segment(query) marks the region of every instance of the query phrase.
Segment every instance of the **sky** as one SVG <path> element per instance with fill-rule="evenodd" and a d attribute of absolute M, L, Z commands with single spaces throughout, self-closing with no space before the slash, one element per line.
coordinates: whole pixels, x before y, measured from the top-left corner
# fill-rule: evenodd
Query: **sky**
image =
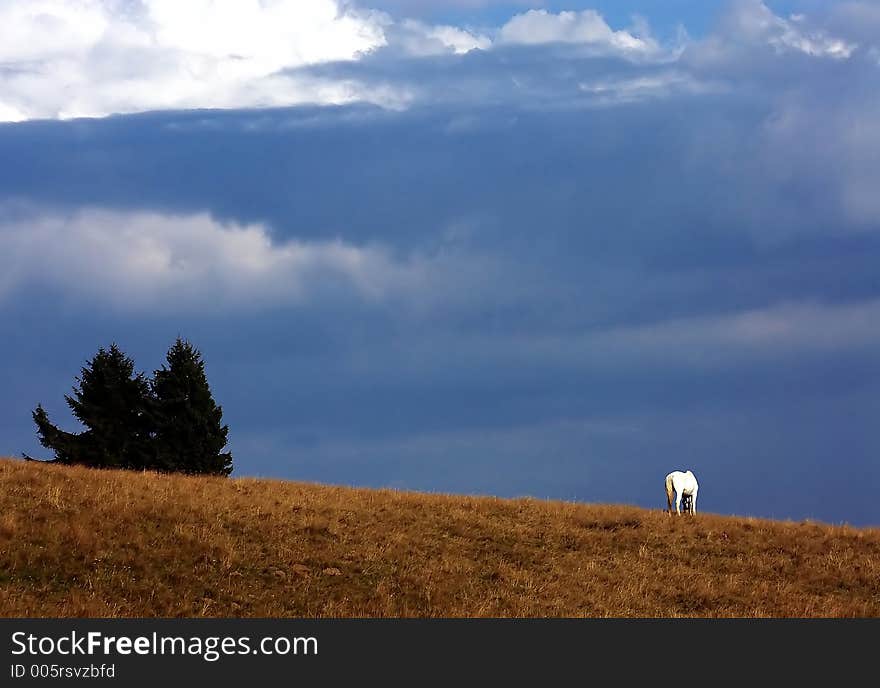
<path fill-rule="evenodd" d="M 692 469 L 700 482 L 699 511 L 880 526 L 880 1 L 636 0 L 578 2 L 466 0 L 191 0 L 0 0 L 0 455 L 46 457 L 29 414 L 41 402 L 59 427 L 78 430 L 64 402 L 86 360 L 114 341 L 149 375 L 178 335 L 199 347 L 228 431 L 236 475 L 440 492 L 533 497 L 665 508 L 664 477 L 669 471 Z"/>

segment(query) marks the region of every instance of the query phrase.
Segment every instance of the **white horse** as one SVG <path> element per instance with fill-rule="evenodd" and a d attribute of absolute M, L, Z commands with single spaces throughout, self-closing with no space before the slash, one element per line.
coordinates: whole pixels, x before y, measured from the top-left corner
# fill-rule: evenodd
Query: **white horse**
<path fill-rule="evenodd" d="M 690 512 L 696 515 L 696 507 L 698 488 L 698 484 L 695 476 L 689 469 L 686 472 L 674 471 L 667 475 L 665 481 L 665 485 L 668 507 L 668 513 L 672 513 L 673 492 L 675 495 L 675 509 L 677 514 L 681 515 L 681 502 L 684 497 L 690 497 Z"/>

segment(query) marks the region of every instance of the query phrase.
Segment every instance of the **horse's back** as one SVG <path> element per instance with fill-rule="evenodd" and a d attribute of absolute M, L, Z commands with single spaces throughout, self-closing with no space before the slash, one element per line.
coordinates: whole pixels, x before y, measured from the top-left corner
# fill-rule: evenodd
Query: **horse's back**
<path fill-rule="evenodd" d="M 671 483 L 677 491 L 679 487 L 684 491 L 689 494 L 694 490 L 698 488 L 698 484 L 695 476 L 691 470 L 685 471 L 674 471 L 668 474 L 666 478 L 667 483 Z"/>

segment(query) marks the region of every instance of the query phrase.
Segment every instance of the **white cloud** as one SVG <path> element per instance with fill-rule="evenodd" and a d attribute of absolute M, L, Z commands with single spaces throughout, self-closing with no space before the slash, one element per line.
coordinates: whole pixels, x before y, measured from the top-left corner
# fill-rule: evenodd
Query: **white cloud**
<path fill-rule="evenodd" d="M 423 56 L 447 53 L 464 54 L 473 50 L 486 50 L 492 47 L 492 40 L 486 35 L 447 25 L 431 25 L 415 20 L 406 20 L 400 23 L 401 32 L 395 37 L 406 53 L 416 56 Z"/>
<path fill-rule="evenodd" d="M 337 60 L 351 60 L 385 45 L 382 14 L 341 9 L 336 0 L 141 0 L 132 3 L 115 0 L 0 0 L 0 61 L 6 64 L 0 75 L 0 117 L 9 120 L 103 115 L 154 109 L 288 105 L 306 102 L 345 102 L 370 99 L 370 92 L 354 92 L 350 85 L 327 84 L 282 76 L 281 70 Z"/>
<path fill-rule="evenodd" d="M 755 59 L 755 48 L 769 48 L 778 55 L 799 54 L 820 58 L 843 60 L 850 58 L 858 47 L 858 43 L 839 36 L 832 35 L 824 28 L 815 26 L 806 15 L 793 14 L 786 18 L 776 15 L 760 0 L 736 0 L 730 7 L 723 20 L 719 31 L 692 46 L 691 52 L 699 63 L 710 65 L 723 64 L 728 62 Z"/>
<path fill-rule="evenodd" d="M 771 14 L 771 19 L 768 34 L 768 41 L 777 51 L 796 50 L 811 56 L 826 57 L 837 59 L 848 59 L 858 45 L 830 35 L 823 31 L 803 31 L 799 25 L 803 20 L 803 16 L 792 16 L 790 22 Z"/>
<path fill-rule="evenodd" d="M 63 58 L 72 55 L 83 55 L 99 42 L 110 27 L 111 20 L 101 3 L 89 1 L 74 3 L 57 0 L 31 0 L 27 2 L 18 2 L 14 0 L 3 0 L 0 4 L 0 63 L 22 63 Z"/>
<path fill-rule="evenodd" d="M 338 0 L 157 0 L 0 0 L 0 122 L 41 118 L 101 117 L 110 114 L 165 109 L 270 107 L 310 103 L 329 104 L 368 102 L 396 110 L 407 106 L 412 99 L 406 87 L 364 85 L 350 79 L 319 78 L 296 69 L 327 62 L 356 60 L 387 45 L 390 36 L 407 55 L 457 54 L 492 47 L 488 36 L 453 26 L 435 26 L 409 19 L 398 23 L 382 12 L 354 9 Z"/>
<path fill-rule="evenodd" d="M 568 43 L 592 46 L 602 51 L 617 54 L 655 54 L 660 52 L 660 47 L 650 35 L 638 37 L 627 31 L 621 30 L 615 31 L 609 26 L 601 15 L 594 10 L 585 10 L 580 12 L 564 11 L 556 14 L 542 10 L 531 10 L 510 19 L 499 31 L 499 41 L 504 43 L 532 45 L 551 43 Z"/>
<path fill-rule="evenodd" d="M 365 302 L 418 298 L 435 290 L 428 282 L 437 278 L 438 265 L 424 258 L 395 259 L 383 246 L 358 246 L 339 240 L 274 242 L 265 225 L 222 224 L 205 213 L 177 216 L 146 212 L 121 212 L 87 208 L 68 215 L 55 214 L 17 220 L 0 225 L 0 298 L 26 286 L 49 286 L 74 297 L 125 308 L 166 310 L 258 308 L 281 304 L 294 305 L 340 297 Z"/>
<path fill-rule="evenodd" d="M 858 51 L 858 18 L 869 16 L 857 2 L 852 9 L 813 18 L 804 15 L 776 16 L 761 0 L 737 0 L 713 35 L 693 43 L 681 32 L 674 44 L 660 44 L 643 19 L 626 29 L 613 29 L 596 10 L 552 12 L 536 8 L 516 15 L 496 29 L 432 24 L 412 19 L 396 19 L 383 12 L 360 8 L 341 0 L 0 0 L 0 121 L 106 115 L 166 109 L 279 107 L 310 103 L 335 104 L 366 102 L 397 110 L 457 93 L 486 102 L 502 102 L 507 95 L 541 101 L 583 102 L 591 96 L 610 105 L 682 90 L 703 90 L 698 82 L 714 84 L 733 68 L 758 74 L 772 61 L 794 54 L 842 62 Z M 451 55 L 516 46 L 565 44 L 566 50 L 545 50 L 535 65 L 549 68 L 536 87 L 522 90 L 523 67 L 489 62 L 469 61 L 444 89 L 424 88 L 417 69 L 399 69 L 393 62 L 415 56 Z M 667 89 L 666 75 L 628 73 L 618 84 L 613 77 L 581 76 L 585 56 L 621 57 L 634 70 L 640 65 L 675 64 L 676 88 Z M 307 69 L 327 62 L 355 62 L 383 50 L 385 58 L 356 69 Z"/>
<path fill-rule="evenodd" d="M 0 122 L 19 122 L 27 120 L 28 116 L 23 112 L 11 106 L 0 102 Z"/>
<path fill-rule="evenodd" d="M 382 33 L 370 17 L 341 13 L 336 3 L 325 0 L 310 0 L 306 2 L 290 0 L 189 0 L 145 0 L 149 21 L 156 28 L 154 34 L 159 44 L 165 48 L 221 60 L 232 59 L 232 64 L 243 63 L 240 70 L 250 75 L 270 73 L 285 67 L 292 67 L 326 61 L 351 59 L 361 52 L 370 50 L 384 43 Z"/>

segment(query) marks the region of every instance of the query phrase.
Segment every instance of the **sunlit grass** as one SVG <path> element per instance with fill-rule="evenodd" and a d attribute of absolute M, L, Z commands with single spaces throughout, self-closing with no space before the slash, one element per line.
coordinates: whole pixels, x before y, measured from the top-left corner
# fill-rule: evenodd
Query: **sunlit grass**
<path fill-rule="evenodd" d="M 702 514 L 680 518 L 629 506 L 578 504 L 554 501 L 453 496 L 358 489 L 268 480 L 188 477 L 64 467 L 0 459 L 0 615 L 20 617 L 220 617 L 585 616 L 880 616 L 880 530 Z"/>

